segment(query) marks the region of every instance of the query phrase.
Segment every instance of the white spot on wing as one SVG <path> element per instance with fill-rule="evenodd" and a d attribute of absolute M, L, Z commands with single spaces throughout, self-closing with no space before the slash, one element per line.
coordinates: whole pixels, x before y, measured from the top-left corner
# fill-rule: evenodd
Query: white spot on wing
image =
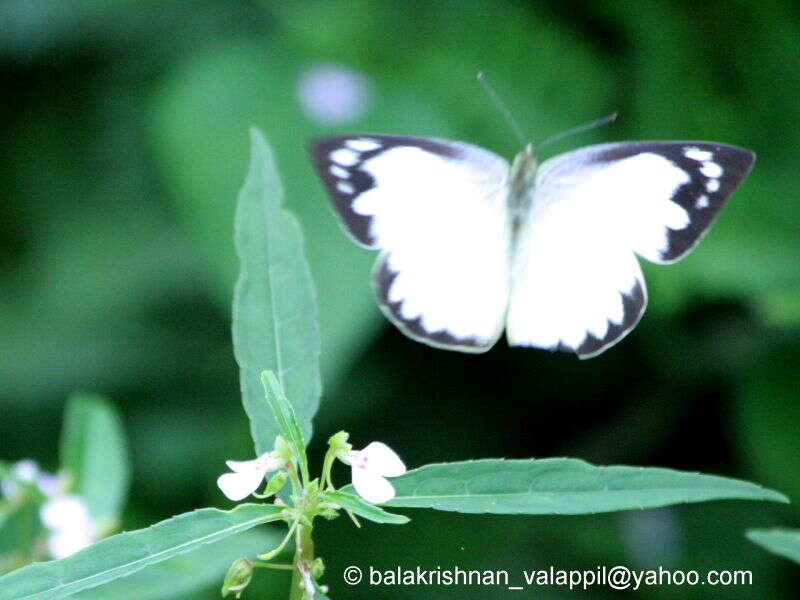
<path fill-rule="evenodd" d="M 354 193 L 355 189 L 351 183 L 345 181 L 341 181 L 337 183 L 337 189 L 341 192 L 346 194 L 350 194 Z"/>
<path fill-rule="evenodd" d="M 369 151 L 374 150 L 381 147 L 379 143 L 373 140 L 365 138 L 349 140 L 345 143 L 348 147 L 359 152 L 365 152 Z"/>
<path fill-rule="evenodd" d="M 720 187 L 720 183 L 718 179 L 711 179 L 707 181 L 706 186 L 706 190 L 710 193 L 712 193 L 718 191 Z"/>
<path fill-rule="evenodd" d="M 711 161 L 705 161 L 700 170 L 701 173 L 707 177 L 712 178 L 719 178 L 723 173 L 723 168 L 718 164 Z"/>
<path fill-rule="evenodd" d="M 684 149 L 684 156 L 690 159 L 697 161 L 708 161 L 712 159 L 713 153 L 709 151 L 703 151 L 696 147 L 688 147 Z"/>
<path fill-rule="evenodd" d="M 351 149 L 344 148 L 340 148 L 330 153 L 330 160 L 333 162 L 343 166 L 352 166 L 358 162 L 359 158 L 359 154 Z"/>
<path fill-rule="evenodd" d="M 349 178 L 349 172 L 345 169 L 335 164 L 330 166 L 329 170 L 332 175 L 339 178 L 345 179 Z"/>
<path fill-rule="evenodd" d="M 708 207 L 709 205 L 708 197 L 706 195 L 702 195 L 697 198 L 697 199 L 695 203 L 695 208 L 698 209 L 703 209 Z"/>

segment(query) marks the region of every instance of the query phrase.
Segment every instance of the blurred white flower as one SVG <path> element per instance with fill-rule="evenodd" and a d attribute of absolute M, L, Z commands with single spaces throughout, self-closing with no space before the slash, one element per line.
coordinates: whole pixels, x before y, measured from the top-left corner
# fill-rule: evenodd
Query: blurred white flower
<path fill-rule="evenodd" d="M 27 483 L 35 483 L 40 476 L 40 470 L 38 465 L 33 459 L 23 459 L 12 465 L 9 471 L 0 483 L 0 490 L 4 498 L 11 499 L 16 499 L 21 493 L 20 482 Z"/>
<path fill-rule="evenodd" d="M 87 505 L 80 497 L 72 495 L 64 495 L 48 501 L 40 508 L 40 516 L 43 523 L 49 531 L 47 542 L 48 551 L 54 559 L 64 558 L 90 545 L 94 542 L 97 536 L 97 529 L 91 518 Z"/>
<path fill-rule="evenodd" d="M 274 457 L 272 452 L 268 452 L 253 460 L 247 461 L 226 461 L 227 466 L 231 469 L 232 473 L 226 473 L 220 476 L 217 481 L 218 486 L 225 496 L 234 501 L 242 500 L 256 491 L 268 472 L 276 470 L 284 464 L 282 460 Z"/>
<path fill-rule="evenodd" d="M 307 69 L 299 78 L 297 90 L 298 99 L 308 118 L 324 125 L 345 124 L 356 120 L 363 116 L 367 109 L 370 93 L 370 87 L 366 78 L 357 72 L 336 64 L 318 64 Z"/>
<path fill-rule="evenodd" d="M 384 503 L 392 499 L 395 495 L 394 487 L 387 481 L 385 477 L 395 477 L 406 473 L 406 467 L 397 454 L 386 445 L 380 442 L 372 442 L 362 450 L 348 451 L 347 460 L 352 468 L 352 482 L 359 495 L 366 500 L 374 504 Z"/>

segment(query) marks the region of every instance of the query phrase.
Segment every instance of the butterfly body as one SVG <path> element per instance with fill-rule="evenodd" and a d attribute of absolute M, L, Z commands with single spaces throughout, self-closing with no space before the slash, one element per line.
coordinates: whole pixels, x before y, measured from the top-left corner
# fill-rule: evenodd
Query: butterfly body
<path fill-rule="evenodd" d="M 347 231 L 360 245 L 381 251 L 373 273 L 374 286 L 382 312 L 409 337 L 436 347 L 467 352 L 485 352 L 505 331 L 509 344 L 574 352 L 583 358 L 597 355 L 621 339 L 638 323 L 647 303 L 646 285 L 636 256 L 664 265 L 680 259 L 695 247 L 715 218 L 726 199 L 749 172 L 755 156 L 742 148 L 709 142 L 629 142 L 588 146 L 538 163 L 534 148 L 529 144 L 509 164 L 494 153 L 464 142 L 427 138 L 366 134 L 321 139 L 311 147 L 312 160 Z"/>
<path fill-rule="evenodd" d="M 538 161 L 532 145 L 528 143 L 524 150 L 516 155 L 512 163 L 509 174 L 508 197 L 508 205 L 516 221 L 525 217 L 530 203 L 535 186 L 538 167 Z"/>

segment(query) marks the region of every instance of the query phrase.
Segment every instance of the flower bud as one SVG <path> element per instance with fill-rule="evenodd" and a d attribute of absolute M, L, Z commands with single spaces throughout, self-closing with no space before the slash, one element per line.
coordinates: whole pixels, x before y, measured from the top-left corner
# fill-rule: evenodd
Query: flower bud
<path fill-rule="evenodd" d="M 314 579 L 316 580 L 322 577 L 325 570 L 325 566 L 322 558 L 318 557 L 311 563 L 311 573 Z"/>
<path fill-rule="evenodd" d="M 331 452 L 333 452 L 335 456 L 346 462 L 347 455 L 352 449 L 352 445 L 348 443 L 349 435 L 346 431 L 340 431 L 329 438 L 328 442 Z"/>
<path fill-rule="evenodd" d="M 235 598 L 240 598 L 241 594 L 249 584 L 252 578 L 254 569 L 252 562 L 246 558 L 238 558 L 232 563 L 225 576 L 221 591 L 223 599 L 230 594 L 234 594 Z"/>
<path fill-rule="evenodd" d="M 269 496 L 276 494 L 283 488 L 287 481 L 289 475 L 285 471 L 281 471 L 272 476 L 269 480 L 265 489 L 264 495 Z"/>

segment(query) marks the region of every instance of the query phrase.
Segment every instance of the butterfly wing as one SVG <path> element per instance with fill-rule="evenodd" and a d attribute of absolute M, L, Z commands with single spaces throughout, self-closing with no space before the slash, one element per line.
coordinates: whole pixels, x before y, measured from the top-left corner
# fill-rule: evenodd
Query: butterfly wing
<path fill-rule="evenodd" d="M 490 349 L 502 332 L 509 293 L 509 228 L 506 204 L 507 162 L 492 153 L 469 144 L 436 139 L 368 134 L 320 139 L 311 146 L 314 167 L 326 187 L 345 228 L 361 246 L 382 250 L 373 271 L 374 286 L 382 312 L 406 334 L 431 346 L 477 353 Z"/>
<path fill-rule="evenodd" d="M 707 142 L 636 142 L 591 146 L 547 160 L 540 168 L 528 218 L 519 235 L 513 263 L 513 287 L 507 319 L 507 334 L 510 344 L 571 351 L 584 358 L 597 355 L 621 339 L 636 325 L 645 309 L 647 298 L 645 283 L 634 253 L 654 262 L 667 264 L 681 259 L 693 249 L 708 230 L 724 203 L 750 171 L 754 160 L 753 153 L 743 148 Z"/>

